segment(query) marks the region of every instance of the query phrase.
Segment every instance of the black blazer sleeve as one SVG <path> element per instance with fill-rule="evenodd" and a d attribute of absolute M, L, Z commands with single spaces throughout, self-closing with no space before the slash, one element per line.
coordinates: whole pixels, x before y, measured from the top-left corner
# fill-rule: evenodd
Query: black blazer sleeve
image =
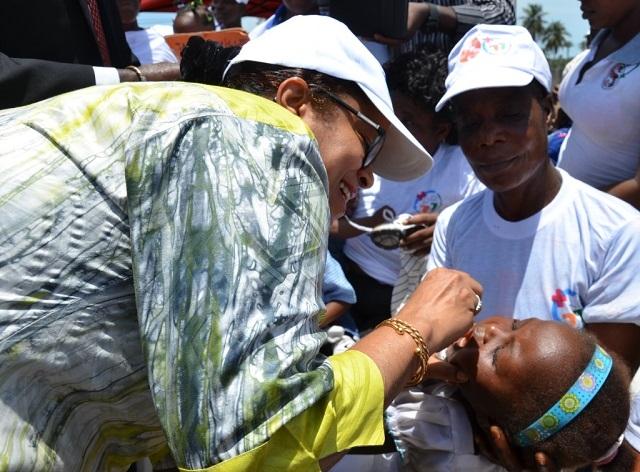
<path fill-rule="evenodd" d="M 95 77 L 92 66 L 61 63 L 32 59 L 13 59 L 0 52 L 0 108 L 8 108 L 25 105 L 69 91 L 95 85 Z"/>

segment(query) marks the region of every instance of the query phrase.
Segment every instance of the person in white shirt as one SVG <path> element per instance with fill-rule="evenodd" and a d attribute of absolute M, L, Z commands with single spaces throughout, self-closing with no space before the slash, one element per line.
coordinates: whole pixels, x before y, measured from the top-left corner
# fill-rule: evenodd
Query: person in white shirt
<path fill-rule="evenodd" d="M 640 3 L 636 0 L 581 0 L 581 7 L 584 18 L 588 20 L 592 30 L 600 30 L 586 51 L 581 52 L 572 63 L 572 67 L 561 83 L 559 94 L 560 105 L 573 121 L 573 125 L 560 151 L 558 166 L 576 178 L 625 200 L 640 209 Z"/>
<path fill-rule="evenodd" d="M 408 265 L 417 265 L 424 272 L 434 226 L 438 213 L 452 204 L 484 188 L 474 175 L 461 150 L 456 144 L 452 121 L 448 109 L 436 114 L 433 109 L 444 93 L 444 83 L 447 72 L 447 59 L 444 53 L 423 49 L 400 57 L 390 65 L 387 71 L 387 80 L 396 112 L 402 121 L 433 156 L 434 165 L 428 173 L 407 182 L 394 182 L 375 175 L 373 187 L 361 190 L 357 206 L 351 218 L 367 227 L 382 223 L 382 213 L 386 208 L 395 215 L 408 214 L 413 215 L 407 222 L 427 225 L 425 229 L 408 236 L 399 249 L 387 250 L 376 246 L 368 235 L 354 228 L 342 219 L 339 224 L 338 237 L 347 238 L 344 248 L 348 267 L 347 274 L 358 295 L 358 301 L 351 311 L 362 330 L 390 316 L 392 309 L 392 294 L 395 283 L 405 274 Z M 409 294 L 402 286 L 396 292 L 396 297 L 403 299 Z"/>
<path fill-rule="evenodd" d="M 428 268 L 449 267 L 467 272 L 482 283 L 485 293 L 479 320 L 494 314 L 517 319 L 534 317 L 568 323 L 596 334 L 602 344 L 622 357 L 634 373 L 640 362 L 640 307 L 638 303 L 640 280 L 637 271 L 640 261 L 640 213 L 623 201 L 594 189 L 553 166 L 547 156 L 546 116 L 550 106 L 551 75 L 543 53 L 523 27 L 479 25 L 470 31 L 450 53 L 446 93 L 438 105 L 439 110 L 447 101 L 452 103 L 461 146 L 472 168 L 488 189 L 442 212 L 437 224 Z M 633 418 L 626 431 L 626 448 L 640 450 L 640 428 Z"/>
<path fill-rule="evenodd" d="M 140 62 L 140 64 L 152 64 L 165 62 L 178 63 L 177 59 L 166 42 L 162 33 L 154 27 L 148 28 L 142 28 L 138 25 L 137 18 L 140 8 L 140 0 L 116 0 L 127 42 L 129 46 Z"/>

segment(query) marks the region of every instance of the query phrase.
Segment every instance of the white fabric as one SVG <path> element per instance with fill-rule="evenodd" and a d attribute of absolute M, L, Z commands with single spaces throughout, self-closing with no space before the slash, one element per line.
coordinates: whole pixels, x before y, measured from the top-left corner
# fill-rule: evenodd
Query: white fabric
<path fill-rule="evenodd" d="M 458 402 L 450 397 L 455 390 L 452 386 L 439 383 L 424 390 L 415 388 L 401 392 L 387 409 L 386 414 L 388 424 L 402 458 L 402 471 L 415 471 L 454 472 L 458 471 L 497 472 L 505 470 L 481 456 L 474 454 L 473 432 L 464 407 Z"/>
<path fill-rule="evenodd" d="M 602 31 L 594 40 L 592 48 L 580 54 L 572 68 L 562 81 L 559 91 L 559 98 L 562 109 L 573 119 L 573 125 L 560 150 L 558 166 L 577 178 L 597 188 L 603 188 L 633 178 L 640 164 L 640 33 L 622 48 L 596 63 L 586 71 L 581 81 L 577 83 L 580 72 L 584 65 L 592 60 L 607 31 Z"/>
<path fill-rule="evenodd" d="M 177 59 L 166 42 L 163 35 L 153 27 L 145 29 L 125 32 L 126 39 L 129 46 L 140 62 L 142 64 L 151 64 L 165 62 L 178 63 Z"/>
<path fill-rule="evenodd" d="M 249 36 L 250 40 L 252 40 L 260 36 L 269 29 L 273 27 L 273 23 L 275 19 L 275 15 L 271 15 L 268 19 L 259 23 L 249 32 Z"/>
<path fill-rule="evenodd" d="M 330 472 L 458 472 L 462 471 L 485 472 L 504 472 L 503 468 L 492 463 L 482 456 L 474 454 L 473 432 L 464 407 L 450 396 L 456 389 L 450 385 L 438 383 L 423 389 L 413 388 L 400 393 L 385 412 L 386 420 L 399 452 L 391 454 L 373 455 L 357 455 L 347 456 L 334 467 Z"/>
<path fill-rule="evenodd" d="M 437 112 L 453 97 L 467 91 L 483 88 L 518 86 L 525 86 L 535 79 L 550 92 L 552 81 L 550 69 L 543 52 L 533 39 L 527 29 L 520 26 L 480 24 L 472 28 L 454 47 L 449 55 L 449 74 L 445 83 L 447 91 L 435 107 Z"/>
<path fill-rule="evenodd" d="M 379 111 L 391 123 L 386 129 L 386 138 L 378 156 L 371 166 L 374 172 L 386 178 L 401 181 L 413 179 L 427 171 L 431 166 L 432 160 L 429 154 L 395 115 L 386 83 L 384 71 L 377 60 L 351 31 L 342 23 L 330 17 L 317 15 L 297 15 L 286 21 L 265 31 L 260 36 L 252 35 L 252 40 L 245 44 L 237 56 L 230 61 L 225 73 L 235 64 L 246 61 L 254 61 L 271 64 L 315 70 L 334 77 L 355 82 Z M 287 44 L 286 48 L 281 46 Z"/>
<path fill-rule="evenodd" d="M 625 202 L 596 190 L 560 171 L 563 179 L 559 194 L 540 212 L 522 221 L 510 222 L 501 218 L 494 209 L 492 191 L 486 190 L 443 212 L 438 221 L 428 267 L 450 267 L 467 272 L 484 286 L 483 309 L 476 318 L 480 320 L 493 315 L 562 320 L 579 327 L 582 323 L 613 322 L 640 324 L 640 306 L 637 301 L 640 290 L 640 213 Z"/>
<path fill-rule="evenodd" d="M 400 310 L 411 295 L 415 290 L 426 274 L 429 255 L 418 257 L 407 251 L 400 251 L 400 260 L 401 268 L 396 282 L 393 287 L 391 301 L 391 313 L 395 316 Z"/>
<path fill-rule="evenodd" d="M 402 472 L 402 468 L 401 459 L 398 453 L 390 453 L 378 455 L 356 454 L 346 454 L 334 467 L 330 469 L 330 472 Z"/>
<path fill-rule="evenodd" d="M 94 66 L 93 68 L 95 79 L 96 85 L 111 85 L 120 83 L 119 73 L 117 69 L 112 67 L 102 67 Z"/>
<path fill-rule="evenodd" d="M 438 212 L 458 201 L 485 188 L 475 176 L 459 146 L 441 144 L 433 157 L 434 163 L 431 171 L 411 181 L 399 183 L 375 176 L 373 187 L 360 190 L 358 205 L 353 216 L 354 219 L 370 216 L 385 205 L 392 207 L 397 215 L 403 213 Z M 401 250 L 384 250 L 374 245 L 369 236 L 365 234 L 347 240 L 344 247 L 344 253 L 361 267 L 365 273 L 382 283 L 390 285 L 396 284 L 401 268 Z"/>
<path fill-rule="evenodd" d="M 483 319 L 492 315 L 512 316 L 519 319 L 534 317 L 550 320 L 561 320 L 579 328 L 585 323 L 612 322 L 640 324 L 640 306 L 637 301 L 640 290 L 640 213 L 622 201 L 592 188 L 561 171 L 563 181 L 559 194 L 540 212 L 520 222 L 507 222 L 497 214 L 493 205 L 493 193 L 487 190 L 443 212 L 438 221 L 428 269 L 444 266 L 466 271 L 484 286 L 483 309 L 476 319 Z M 631 418 L 625 434 L 629 442 L 640 451 L 640 396 L 636 396 L 632 404 Z"/>

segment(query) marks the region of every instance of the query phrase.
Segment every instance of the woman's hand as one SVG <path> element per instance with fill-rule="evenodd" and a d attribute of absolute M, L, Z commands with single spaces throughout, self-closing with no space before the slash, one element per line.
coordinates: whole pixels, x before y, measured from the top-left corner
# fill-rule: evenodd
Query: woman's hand
<path fill-rule="evenodd" d="M 434 353 L 447 346 L 464 334 L 470 329 L 478 300 L 482 293 L 481 285 L 465 273 L 448 269 L 436 269 L 428 273 L 396 317 L 408 323 L 421 333 L 430 351 Z M 363 352 L 376 363 L 382 376 L 385 392 L 385 405 L 388 405 L 404 386 L 419 366 L 418 358 L 415 354 L 416 344 L 411 336 L 399 334 L 388 326 L 376 328 L 351 348 Z M 452 376 L 441 370 L 441 376 Z M 432 374 L 438 374 L 438 367 Z"/>
<path fill-rule="evenodd" d="M 431 379 L 438 380 L 450 383 L 463 383 L 468 381 L 468 376 L 452 364 L 444 360 L 440 359 L 436 353 L 431 355 L 428 362 L 427 379 Z"/>
<path fill-rule="evenodd" d="M 430 271 L 401 309 L 397 317 L 406 321 L 416 327 L 423 335 L 430 351 L 434 353 L 448 346 L 465 334 L 472 326 L 473 318 L 476 313 L 475 309 L 478 303 L 478 297 L 482 296 L 482 286 L 466 273 L 449 269 L 438 268 Z"/>

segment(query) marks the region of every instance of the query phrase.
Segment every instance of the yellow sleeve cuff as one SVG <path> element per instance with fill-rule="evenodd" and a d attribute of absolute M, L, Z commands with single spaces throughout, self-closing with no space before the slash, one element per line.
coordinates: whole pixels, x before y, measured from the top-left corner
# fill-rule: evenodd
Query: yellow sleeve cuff
<path fill-rule="evenodd" d="M 358 351 L 352 350 L 328 358 L 334 373 L 334 389 L 315 405 L 299 415 L 277 431 L 266 443 L 241 455 L 208 468 L 195 470 L 180 468 L 182 472 L 299 471 L 319 471 L 318 460 L 329 455 L 358 446 L 384 444 L 383 414 L 384 388 L 382 377 L 376 364 L 366 355 Z"/>

